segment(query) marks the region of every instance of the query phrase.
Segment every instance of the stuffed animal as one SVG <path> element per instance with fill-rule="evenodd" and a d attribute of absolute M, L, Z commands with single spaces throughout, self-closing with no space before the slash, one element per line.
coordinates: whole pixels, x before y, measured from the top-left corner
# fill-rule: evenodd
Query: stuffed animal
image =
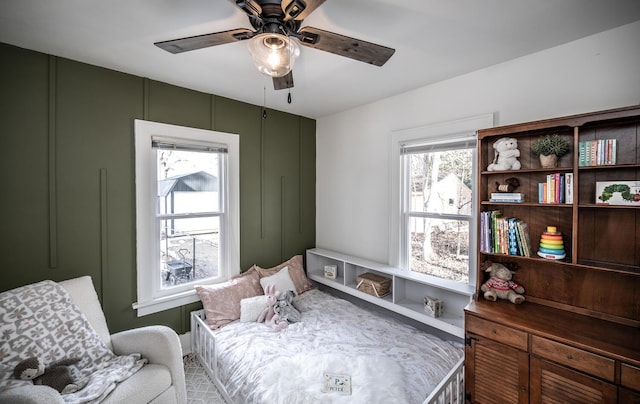
<path fill-rule="evenodd" d="M 79 390 L 79 386 L 75 384 L 72 377 L 68 366 L 73 365 L 81 360 L 78 358 L 67 358 L 52 362 L 49 366 L 45 367 L 44 361 L 40 358 L 34 357 L 30 357 L 17 364 L 13 373 L 14 377 L 23 380 L 32 380 L 35 385 L 45 385 L 53 388 L 62 394 L 72 393 Z"/>
<path fill-rule="evenodd" d="M 276 289 L 275 285 L 270 284 L 265 287 L 266 305 L 265 309 L 261 312 L 256 322 L 263 322 L 269 326 L 273 329 L 277 331 L 284 329 L 288 326 L 288 322 L 280 319 L 280 315 L 275 313 L 274 307 L 277 303 Z"/>
<path fill-rule="evenodd" d="M 287 321 L 293 323 L 300 321 L 301 317 L 301 314 L 294 305 L 295 293 L 290 290 L 286 292 L 277 292 L 277 301 L 274 307 L 274 312 L 279 315 L 281 320 Z"/>
<path fill-rule="evenodd" d="M 488 165 L 487 170 L 490 171 L 519 170 L 521 167 L 521 163 L 516 159 L 520 156 L 520 152 L 518 149 L 517 139 L 513 138 L 502 138 L 493 143 L 494 153 L 494 159 L 492 163 Z"/>
<path fill-rule="evenodd" d="M 525 299 L 525 297 L 521 295 L 525 291 L 523 287 L 512 281 L 513 272 L 503 264 L 488 261 L 483 264 L 486 266 L 485 272 L 490 273 L 490 278 L 481 287 L 481 289 L 484 293 L 484 298 L 491 301 L 495 301 L 499 298 L 508 300 L 515 304 L 521 304 Z"/>
<path fill-rule="evenodd" d="M 518 179 L 514 177 L 510 177 L 510 178 L 505 179 L 503 185 L 496 181 L 496 191 L 502 193 L 507 193 L 514 192 L 520 185 L 519 181 Z"/>

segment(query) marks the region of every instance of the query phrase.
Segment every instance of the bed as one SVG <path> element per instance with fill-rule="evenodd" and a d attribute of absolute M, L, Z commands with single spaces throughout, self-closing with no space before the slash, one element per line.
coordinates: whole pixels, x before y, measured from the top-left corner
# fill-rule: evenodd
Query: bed
<path fill-rule="evenodd" d="M 360 307 L 323 291 L 314 288 L 299 294 L 296 304 L 303 316 L 300 322 L 291 324 L 282 331 L 273 331 L 263 323 L 232 321 L 217 329 L 212 329 L 206 320 L 205 310 L 191 312 L 192 349 L 228 403 L 361 403 L 378 402 L 401 403 L 464 403 L 463 369 L 464 347 L 461 342 L 444 340 L 377 312 Z M 331 390 L 323 393 L 329 383 L 325 377 L 350 376 L 351 395 L 344 395 Z"/>

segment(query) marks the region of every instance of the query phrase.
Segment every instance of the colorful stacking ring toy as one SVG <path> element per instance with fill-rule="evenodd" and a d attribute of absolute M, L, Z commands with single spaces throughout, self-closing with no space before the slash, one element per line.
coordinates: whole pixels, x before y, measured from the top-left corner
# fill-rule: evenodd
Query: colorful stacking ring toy
<path fill-rule="evenodd" d="M 563 242 L 562 234 L 558 232 L 555 226 L 547 226 L 547 231 L 542 234 L 541 236 L 538 253 L 537 253 L 540 257 L 550 259 L 564 259 L 566 255 Z"/>

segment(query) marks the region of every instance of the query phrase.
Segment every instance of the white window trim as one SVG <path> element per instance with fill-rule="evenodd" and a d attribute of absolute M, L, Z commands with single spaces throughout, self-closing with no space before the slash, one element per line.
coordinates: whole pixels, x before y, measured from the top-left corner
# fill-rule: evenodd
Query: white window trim
<path fill-rule="evenodd" d="M 169 295 L 158 295 L 154 286 L 156 266 L 154 262 L 157 248 L 155 235 L 155 208 L 157 191 L 155 154 L 151 146 L 152 136 L 160 136 L 190 141 L 224 144 L 228 147 L 227 162 L 226 192 L 228 197 L 228 210 L 226 227 L 229 235 L 223 256 L 227 259 L 221 263 L 221 273 L 224 280 L 240 273 L 239 256 L 240 237 L 239 172 L 239 135 L 141 120 L 135 120 L 135 142 L 136 218 L 137 302 L 133 304 L 138 316 L 142 316 L 199 301 L 195 288 Z"/>
<path fill-rule="evenodd" d="M 402 241 L 401 234 L 403 226 L 402 221 L 403 208 L 401 195 L 403 187 L 401 180 L 402 165 L 401 152 L 402 145 L 423 140 L 436 142 L 441 140 L 446 141 L 447 137 L 455 137 L 450 140 L 460 139 L 460 134 L 476 133 L 478 129 L 493 127 L 494 123 L 493 114 L 485 114 L 466 118 L 406 129 L 399 130 L 392 132 L 390 139 L 390 195 L 390 210 L 389 265 L 408 270 L 407 264 L 402 262 Z M 469 287 L 456 282 L 425 275 L 425 279 L 434 286 L 464 290 Z M 475 277 L 476 255 L 471 250 L 469 260 L 469 286 L 475 285 Z M 475 229 L 477 205 L 477 192 L 473 192 L 472 215 L 469 229 Z M 470 243 L 472 247 L 476 245 L 477 231 L 470 230 Z M 477 190 L 477 174 L 473 179 L 473 189 Z"/>

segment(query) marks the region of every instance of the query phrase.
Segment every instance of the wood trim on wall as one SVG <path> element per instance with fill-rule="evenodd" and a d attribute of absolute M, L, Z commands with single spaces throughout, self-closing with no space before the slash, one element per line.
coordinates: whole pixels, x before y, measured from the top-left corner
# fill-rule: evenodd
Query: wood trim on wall
<path fill-rule="evenodd" d="M 49 207 L 48 211 L 49 221 L 49 268 L 56 268 L 58 264 L 57 222 L 57 194 L 56 171 L 56 98 L 57 93 L 56 80 L 57 73 L 56 64 L 57 57 L 49 55 L 48 60 L 48 133 L 48 202 Z"/>

